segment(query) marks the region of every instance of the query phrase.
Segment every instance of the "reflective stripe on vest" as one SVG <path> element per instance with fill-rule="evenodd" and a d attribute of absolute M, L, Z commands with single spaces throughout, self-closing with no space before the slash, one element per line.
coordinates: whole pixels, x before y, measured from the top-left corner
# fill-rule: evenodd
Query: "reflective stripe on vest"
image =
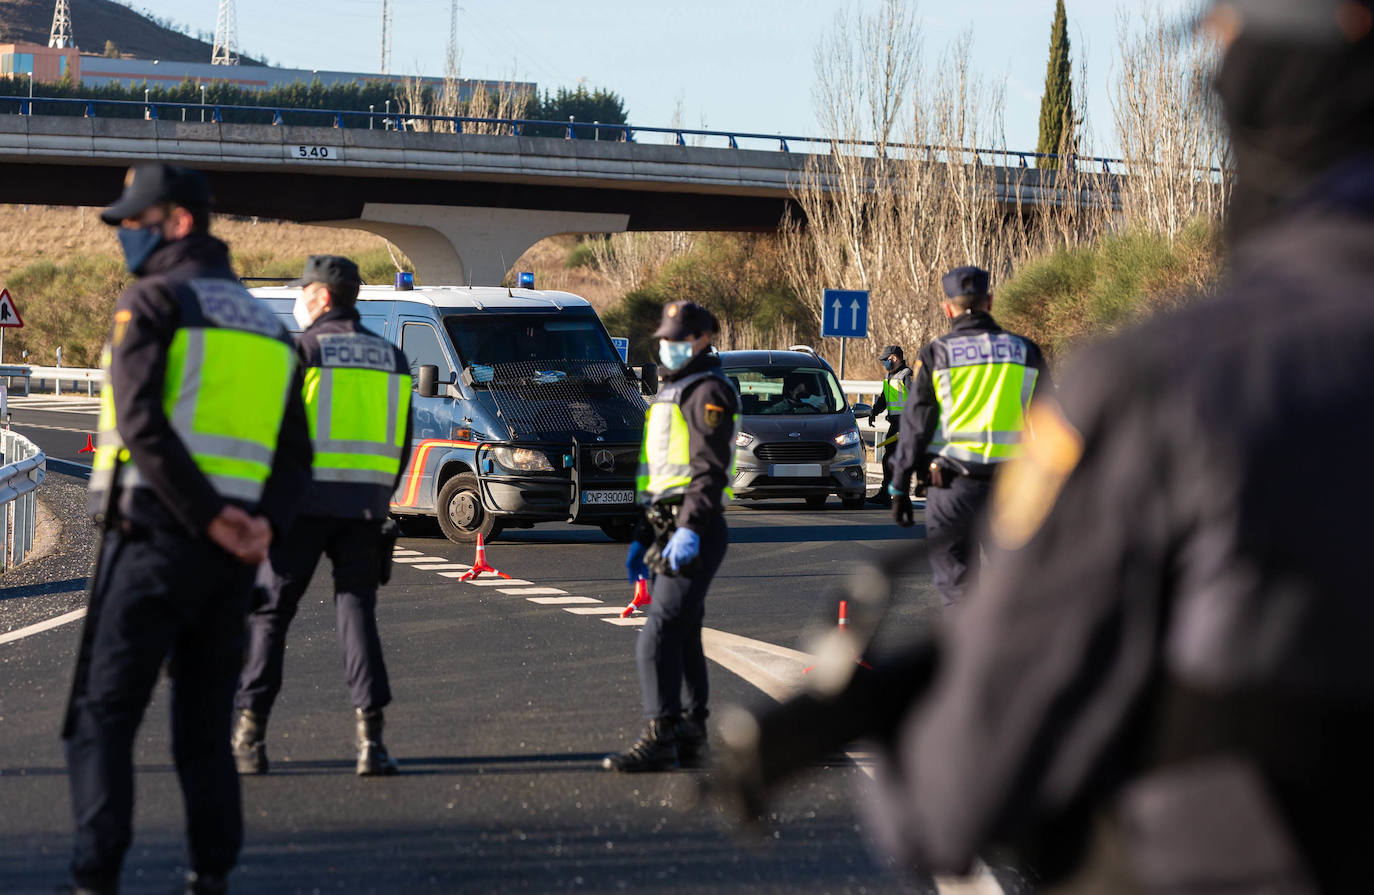
<path fill-rule="evenodd" d="M 904 409 L 908 392 L 903 377 L 889 377 L 884 379 L 882 389 L 888 415 L 900 415 Z"/>
<path fill-rule="evenodd" d="M 691 481 L 690 431 L 680 403 L 689 386 L 715 374 L 715 370 L 697 374 L 667 385 L 660 391 L 646 412 L 646 421 L 637 484 L 637 502 L 644 505 L 680 499 Z M 735 440 L 739 431 L 739 416 L 734 414 L 731 421 L 730 457 L 727 466 L 727 480 L 722 497 L 727 500 L 734 497 L 731 483 L 735 475 Z"/>
<path fill-rule="evenodd" d="M 1008 460 L 1020 454 L 1025 411 L 1031 401 L 1038 371 L 1026 366 L 1027 348 L 1025 341 L 1009 333 L 984 333 L 944 340 L 946 358 L 936 357 L 937 368 L 932 373 L 937 400 L 940 408 L 938 428 L 930 447 L 932 453 L 959 461 L 989 464 Z"/>
<path fill-rule="evenodd" d="M 305 372 L 303 394 L 314 452 L 312 470 L 314 481 L 378 485 L 391 490 L 398 474 L 405 433 L 405 421 L 410 411 L 411 376 L 395 372 L 394 352 L 387 341 L 368 333 L 339 333 L 319 336 L 323 366 L 310 366 Z"/>
<path fill-rule="evenodd" d="M 295 355 L 287 341 L 256 331 L 220 326 L 193 326 L 178 328 L 168 349 L 162 404 L 172 429 L 190 453 L 195 464 L 220 496 L 256 503 L 269 476 L 295 364 Z M 108 347 L 102 358 L 107 371 L 106 384 L 102 387 L 99 437 L 90 486 L 94 492 L 110 487 L 116 457 L 125 462 L 130 456 L 117 431 L 114 405 L 108 371 L 110 355 Z M 122 465 L 119 484 L 123 487 L 146 486 L 133 464 Z M 238 297 L 221 290 L 215 296 L 220 308 Z M 244 290 L 243 301 L 257 302 Z"/>

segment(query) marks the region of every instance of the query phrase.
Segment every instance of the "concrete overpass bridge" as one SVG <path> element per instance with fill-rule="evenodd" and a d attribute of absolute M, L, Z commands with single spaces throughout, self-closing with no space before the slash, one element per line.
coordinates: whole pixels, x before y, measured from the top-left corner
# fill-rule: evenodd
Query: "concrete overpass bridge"
<path fill-rule="evenodd" d="M 125 166 L 154 160 L 197 167 L 210 174 L 219 212 L 366 229 L 388 238 L 412 259 L 423 281 L 434 283 L 498 284 L 516 259 L 535 242 L 553 234 L 668 230 L 768 231 L 777 228 L 787 211 L 802 215 L 792 195 L 811 156 L 804 152 L 737 148 L 732 135 L 726 148 L 636 142 L 461 133 L 429 133 L 362 126 L 313 127 L 173 120 L 180 106 L 158 104 L 162 117 L 150 119 L 31 114 L 0 115 L 0 203 L 96 206 L 109 203 L 120 191 Z M 1019 165 L 988 166 L 998 201 L 1026 206 L 1084 200 L 1055 188 L 1054 172 L 1026 167 Z M 1115 193 L 1110 175 L 1102 177 L 1106 193 Z M 774 138 L 781 147 L 804 138 Z M 191 118 L 206 109 L 192 105 Z"/>

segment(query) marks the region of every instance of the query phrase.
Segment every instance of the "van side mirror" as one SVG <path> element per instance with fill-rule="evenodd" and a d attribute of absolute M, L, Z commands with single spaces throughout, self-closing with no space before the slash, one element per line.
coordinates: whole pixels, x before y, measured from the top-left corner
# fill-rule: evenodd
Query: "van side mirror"
<path fill-rule="evenodd" d="M 656 395 L 659 389 L 660 384 L 657 364 L 649 362 L 642 365 L 640 374 L 641 386 L 641 390 L 644 395 Z"/>
<path fill-rule="evenodd" d="M 852 412 L 855 417 L 867 417 L 872 411 L 871 405 L 862 402 L 860 403 L 855 403 L 851 408 Z"/>
<path fill-rule="evenodd" d="M 420 396 L 430 398 L 438 396 L 438 365 L 426 364 L 418 366 L 417 388 Z"/>

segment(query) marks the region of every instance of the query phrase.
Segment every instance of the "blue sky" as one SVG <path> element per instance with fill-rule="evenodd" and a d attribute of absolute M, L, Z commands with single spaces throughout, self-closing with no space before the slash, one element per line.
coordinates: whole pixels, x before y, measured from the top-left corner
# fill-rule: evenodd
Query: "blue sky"
<path fill-rule="evenodd" d="M 532 80 L 544 87 L 574 86 L 583 78 L 589 86 L 610 88 L 625 98 L 632 124 L 669 126 L 680 103 L 683 126 L 766 133 L 817 134 L 811 91 L 815 81 L 814 50 L 842 8 L 875 9 L 881 0 L 604 0 L 578 3 L 550 0 L 459 0 L 460 71 L 465 77 Z M 914 1 L 931 59 L 968 29 L 973 33 L 973 60 L 988 77 L 1006 81 L 1005 135 L 1010 148 L 1034 149 L 1054 0 Z M 247 52 L 266 56 L 276 66 L 373 71 L 379 66 L 381 0 L 332 0 L 325 4 L 256 0 L 237 0 L 239 43 Z M 1089 111 L 1100 151 L 1111 155 L 1110 82 L 1114 72 L 1118 12 L 1153 0 L 1066 0 L 1075 70 L 1082 59 L 1088 64 Z M 393 0 L 392 72 L 442 75 L 449 30 L 449 0 Z M 201 30 L 213 31 L 217 0 L 133 0 L 130 4 Z M 1161 9 L 1182 16 L 1195 0 L 1156 0 Z M 203 19 L 191 21 L 192 11 L 203 8 Z"/>

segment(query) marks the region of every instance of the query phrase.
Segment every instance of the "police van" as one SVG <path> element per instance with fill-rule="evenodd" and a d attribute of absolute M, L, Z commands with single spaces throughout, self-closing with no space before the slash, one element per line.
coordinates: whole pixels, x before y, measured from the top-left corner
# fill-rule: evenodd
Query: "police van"
<path fill-rule="evenodd" d="M 357 304 L 363 326 L 403 349 L 412 370 L 413 451 L 391 503 L 391 512 L 403 521 L 435 516 L 444 534 L 458 544 L 493 538 L 504 528 L 528 528 L 540 522 L 559 521 L 595 525 L 615 540 L 629 541 L 638 518 L 634 495 L 647 395 L 657 392 L 657 369 L 651 363 L 637 372 L 625 363 L 589 302 L 570 293 L 502 287 L 416 287 L 400 276 L 396 286 L 362 286 Z M 300 288 L 279 286 L 252 288 L 293 333 L 300 331 L 291 310 Z"/>

